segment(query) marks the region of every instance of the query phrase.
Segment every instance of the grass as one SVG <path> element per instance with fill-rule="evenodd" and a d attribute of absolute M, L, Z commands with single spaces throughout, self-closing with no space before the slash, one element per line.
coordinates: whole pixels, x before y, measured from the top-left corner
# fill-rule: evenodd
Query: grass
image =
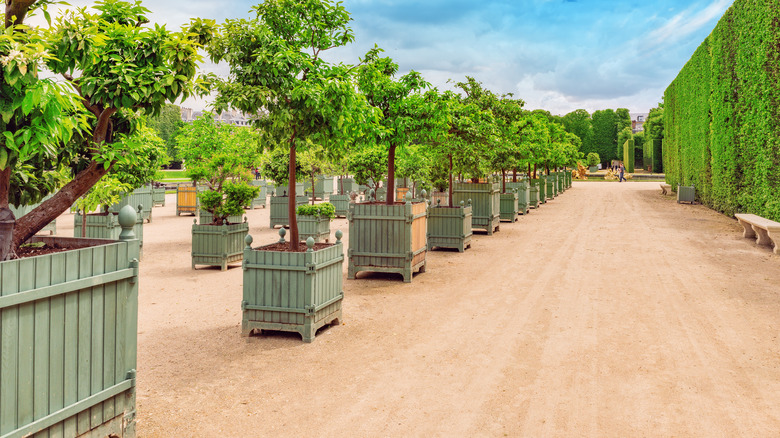
<path fill-rule="evenodd" d="M 171 182 L 182 181 L 188 181 L 189 179 L 187 176 L 186 171 L 182 170 L 163 170 L 159 171 L 163 174 L 163 182 L 167 181 Z"/>

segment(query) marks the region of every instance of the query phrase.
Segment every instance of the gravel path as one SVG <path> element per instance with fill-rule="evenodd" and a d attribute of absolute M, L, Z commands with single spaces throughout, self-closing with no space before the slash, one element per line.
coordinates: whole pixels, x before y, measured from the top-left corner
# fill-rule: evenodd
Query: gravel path
<path fill-rule="evenodd" d="M 464 252 L 429 251 L 428 270 L 406 285 L 395 275 L 366 274 L 346 283 L 342 325 L 322 330 L 313 344 L 303 344 L 297 334 L 273 333 L 244 339 L 240 335 L 241 268 L 190 270 L 190 217 L 175 217 L 175 198 L 169 194 L 167 207 L 154 209 L 153 223 L 145 226 L 144 258 L 141 267 L 138 370 L 138 435 L 142 437 L 298 436 L 776 436 L 780 428 L 780 258 L 742 238 L 737 222 L 700 206 L 679 205 L 670 197 L 662 197 L 657 183 L 575 182 L 574 187 L 513 224 L 503 223 L 496 236 L 476 235 L 471 249 Z M 268 210 L 258 209 L 247 213 L 256 244 L 278 240 L 276 230 L 268 230 Z M 340 218 L 331 225 L 347 234 L 348 222 Z"/>

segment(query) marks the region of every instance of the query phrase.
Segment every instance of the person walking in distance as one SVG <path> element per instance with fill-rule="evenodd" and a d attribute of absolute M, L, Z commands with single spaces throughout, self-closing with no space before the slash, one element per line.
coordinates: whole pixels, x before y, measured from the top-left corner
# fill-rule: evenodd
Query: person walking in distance
<path fill-rule="evenodd" d="M 625 168 L 623 164 L 621 163 L 619 166 L 619 182 L 627 181 L 626 180 L 624 176 Z"/>

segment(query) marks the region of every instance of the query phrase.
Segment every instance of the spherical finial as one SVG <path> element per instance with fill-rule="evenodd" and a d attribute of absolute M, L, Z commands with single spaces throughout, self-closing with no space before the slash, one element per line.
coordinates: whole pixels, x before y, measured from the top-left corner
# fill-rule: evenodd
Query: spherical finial
<path fill-rule="evenodd" d="M 460 204 L 461 207 L 464 207 L 465 205 L 465 201 L 461 200 L 459 204 Z"/>
<path fill-rule="evenodd" d="M 410 192 L 407 192 L 404 198 L 407 203 L 412 201 L 412 196 Z"/>
<path fill-rule="evenodd" d="M 427 198 L 427 192 L 424 188 L 421 192 L 421 197 L 423 198 Z"/>
<path fill-rule="evenodd" d="M 472 204 L 472 200 L 470 199 L 468 199 L 468 205 L 471 206 Z"/>
<path fill-rule="evenodd" d="M 286 234 L 286 230 L 283 226 L 279 231 L 278 233 L 280 237 L 279 243 L 285 243 L 285 238 L 284 238 Z"/>
<path fill-rule="evenodd" d="M 437 207 L 440 207 L 441 205 L 441 199 L 437 199 L 436 201 L 437 203 Z"/>
<path fill-rule="evenodd" d="M 251 244 L 253 243 L 253 239 L 251 235 L 247 234 L 244 239 L 246 246 L 247 249 L 251 249 Z"/>
<path fill-rule="evenodd" d="M 138 213 L 142 213 L 143 209 L 143 205 L 141 204 L 140 203 L 137 207 L 137 211 Z"/>
<path fill-rule="evenodd" d="M 193 219 L 193 224 L 197 225 L 198 220 L 197 217 Z"/>
<path fill-rule="evenodd" d="M 315 244 L 313 237 L 309 236 L 306 241 L 307 249 L 308 247 L 307 252 L 313 252 L 313 248 Z"/>
<path fill-rule="evenodd" d="M 122 229 L 118 239 L 122 240 L 131 240 L 136 238 L 133 228 L 135 226 L 137 219 L 137 213 L 131 206 L 127 205 L 121 208 L 118 214 L 118 221 Z"/>
<path fill-rule="evenodd" d="M 335 238 L 336 236 L 337 242 L 335 243 L 339 244 L 342 243 L 341 240 L 343 236 L 343 232 L 341 230 L 337 230 L 335 233 Z"/>

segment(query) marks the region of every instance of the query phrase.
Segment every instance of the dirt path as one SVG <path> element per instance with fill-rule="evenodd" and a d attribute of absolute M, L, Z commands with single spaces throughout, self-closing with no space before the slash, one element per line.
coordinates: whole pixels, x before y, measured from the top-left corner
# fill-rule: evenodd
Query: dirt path
<path fill-rule="evenodd" d="M 780 258 L 742 238 L 737 222 L 699 206 L 679 205 L 659 194 L 658 183 L 591 183 L 582 183 L 513 224 L 503 223 L 495 236 L 478 235 L 468 252 L 429 252 L 428 271 L 406 285 L 393 275 L 370 275 L 345 283 L 344 324 L 321 331 L 313 344 L 303 344 L 298 335 L 284 333 L 243 338 L 240 334 L 241 269 L 190 269 L 190 217 L 175 217 L 172 196 L 167 207 L 155 209 L 153 223 L 146 226 L 140 292 L 138 375 L 138 433 L 140 437 L 297 436 L 777 436 L 780 427 Z M 248 213 L 255 244 L 279 239 L 268 227 L 268 210 L 257 209 Z M 347 220 L 339 219 L 332 226 L 347 233 Z"/>

